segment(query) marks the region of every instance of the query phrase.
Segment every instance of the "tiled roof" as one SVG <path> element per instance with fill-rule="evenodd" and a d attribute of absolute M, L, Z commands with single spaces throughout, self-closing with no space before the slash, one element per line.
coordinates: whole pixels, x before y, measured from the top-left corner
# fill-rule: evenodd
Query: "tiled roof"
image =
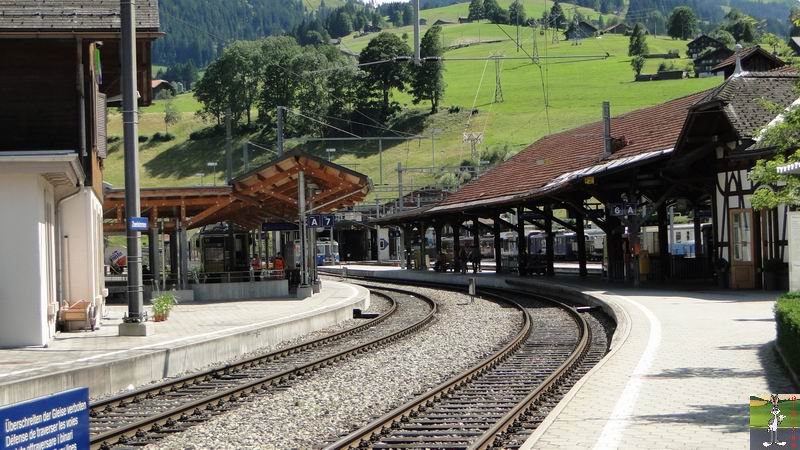
<path fill-rule="evenodd" d="M 752 56 L 757 53 L 774 61 L 777 65 L 784 66 L 785 62 L 760 47 L 760 46 L 756 45 L 740 51 L 740 56 L 743 63 Z M 712 71 L 718 71 L 730 66 L 735 65 L 737 56 L 735 53 L 713 68 Z"/>
<path fill-rule="evenodd" d="M 115 30 L 120 28 L 120 0 L 0 0 L 0 31 L 27 31 L 31 30 L 42 31 L 86 30 Z M 158 8 L 158 0 L 137 0 L 136 5 L 136 17 L 137 29 L 158 30 L 160 26 Z"/>
<path fill-rule="evenodd" d="M 761 128 L 775 118 L 776 114 L 770 103 L 782 108 L 789 106 L 798 96 L 795 87 L 799 76 L 797 72 L 786 72 L 772 71 L 770 72 L 752 72 L 730 78 L 699 101 L 698 105 L 716 101 L 724 103 L 723 111 L 740 138 L 754 138 Z"/>
<path fill-rule="evenodd" d="M 499 165 L 450 196 L 438 205 L 436 212 L 469 204 L 477 204 L 489 199 L 498 201 L 511 200 L 519 196 L 534 195 L 537 191 L 550 188 L 555 180 L 564 174 L 623 159 L 634 161 L 639 159 L 633 157 L 655 152 L 664 152 L 673 148 L 684 123 L 689 108 L 709 93 L 702 92 L 612 118 L 612 138 L 625 145 L 606 160 L 602 159 L 604 143 L 602 122 L 593 123 L 542 138 L 507 161 Z"/>

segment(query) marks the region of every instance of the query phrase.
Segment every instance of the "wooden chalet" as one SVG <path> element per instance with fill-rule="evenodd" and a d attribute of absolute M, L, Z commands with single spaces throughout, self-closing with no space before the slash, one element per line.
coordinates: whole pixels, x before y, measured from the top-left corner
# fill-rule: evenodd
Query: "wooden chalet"
<path fill-rule="evenodd" d="M 776 114 L 765 102 L 784 108 L 792 104 L 798 97 L 795 87 L 800 77 L 795 73 L 760 73 L 753 72 L 730 78 L 718 88 L 709 93 L 692 106 L 670 165 L 678 172 L 688 174 L 685 183 L 693 183 L 712 190 L 714 234 L 715 264 L 734 288 L 776 287 L 768 277 L 769 269 L 778 267 L 779 282 L 788 279 L 784 267 L 787 260 L 786 224 L 788 208 L 784 206 L 766 211 L 754 210 L 751 203 L 752 194 L 758 186 L 749 181 L 748 172 L 758 159 L 772 157 L 775 150 L 759 145 L 758 138 L 761 129 L 775 119 Z"/>
<path fill-rule="evenodd" d="M 725 77 L 728 78 L 734 74 L 736 70 L 736 64 L 737 58 L 740 59 L 742 70 L 748 72 L 766 72 L 786 66 L 784 61 L 757 45 L 755 46 L 740 50 L 729 57 L 722 62 L 711 69 L 712 72 L 723 72 Z"/>
<path fill-rule="evenodd" d="M 700 54 L 708 48 L 719 49 L 726 48 L 726 45 L 722 42 L 705 34 L 702 34 L 687 44 L 687 56 L 692 59 L 696 59 Z"/>
<path fill-rule="evenodd" d="M 617 23 L 619 24 L 612 25 L 608 27 L 603 30 L 603 34 L 611 34 L 628 35 L 631 33 L 632 29 L 630 26 L 624 23 Z"/>
<path fill-rule="evenodd" d="M 584 39 L 598 36 L 599 31 L 594 25 L 582 20 L 576 23 L 571 23 L 565 33 L 566 40 L 571 40 Z"/>
<path fill-rule="evenodd" d="M 0 193 L 0 207 L 3 211 L 0 228 L 15 231 L 13 237 L 0 238 L 0 346 L 45 345 L 55 332 L 57 322 L 63 329 L 90 328 L 104 312 L 104 272 L 102 227 L 103 161 L 107 154 L 106 135 L 107 105 L 120 100 L 121 72 L 119 2 L 92 0 L 0 0 L 0 103 Z M 138 80 L 140 103 L 145 106 L 151 102 L 151 43 L 161 35 L 157 0 L 139 0 L 136 5 Z M 69 317 L 84 317 L 83 323 L 75 324 Z"/>
<path fill-rule="evenodd" d="M 796 56 L 800 56 L 800 37 L 794 36 L 789 38 L 788 44 Z"/>
<path fill-rule="evenodd" d="M 701 77 L 715 76 L 721 73 L 713 70 L 713 69 L 729 58 L 734 55 L 734 51 L 729 49 L 726 47 L 721 47 L 701 55 L 694 59 L 694 65 L 696 77 L 700 78 Z"/>

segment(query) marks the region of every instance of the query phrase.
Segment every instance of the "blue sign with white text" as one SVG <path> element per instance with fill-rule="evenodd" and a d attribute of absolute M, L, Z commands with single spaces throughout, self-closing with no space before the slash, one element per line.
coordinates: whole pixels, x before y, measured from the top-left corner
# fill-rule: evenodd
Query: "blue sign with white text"
<path fill-rule="evenodd" d="M 89 428 L 89 394 L 87 388 L 79 388 L 6 406 L 0 408 L 0 449 L 17 450 L 35 449 L 40 450 L 56 449 L 61 450 L 88 450 L 90 445 Z"/>
<path fill-rule="evenodd" d="M 131 217 L 128 222 L 129 222 L 129 231 L 148 231 L 148 219 L 145 217 Z"/>

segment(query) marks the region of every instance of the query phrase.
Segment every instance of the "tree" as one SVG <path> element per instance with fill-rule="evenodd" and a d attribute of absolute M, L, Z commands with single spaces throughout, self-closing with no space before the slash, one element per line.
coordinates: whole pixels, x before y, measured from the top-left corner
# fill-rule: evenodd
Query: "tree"
<path fill-rule="evenodd" d="M 549 25 L 559 30 L 566 27 L 567 21 L 560 3 L 556 0 L 553 5 L 550 11 L 549 20 Z"/>
<path fill-rule="evenodd" d="M 300 76 L 288 69 L 293 58 L 301 53 L 302 49 L 294 39 L 286 36 L 280 37 L 269 37 L 260 41 L 260 53 L 259 58 L 260 66 L 258 79 L 262 87 L 259 91 L 258 97 L 256 101 L 259 113 L 259 122 L 272 126 L 278 105 L 288 107 L 293 104 L 294 94 Z"/>
<path fill-rule="evenodd" d="M 697 19 L 694 12 L 690 7 L 684 6 L 673 8 L 668 20 L 667 31 L 668 35 L 674 39 L 680 39 L 687 40 L 695 34 L 697 27 Z"/>
<path fill-rule="evenodd" d="M 739 9 L 733 8 L 725 15 L 725 21 L 723 28 L 732 34 L 737 43 L 752 43 L 757 41 L 758 37 L 758 23 L 754 18 L 742 13 Z"/>
<path fill-rule="evenodd" d="M 800 206 L 800 178 L 796 175 L 778 174 L 776 167 L 800 161 L 800 109 L 795 107 L 783 114 L 783 121 L 767 128 L 763 132 L 760 144 L 763 148 L 772 148 L 776 149 L 776 155 L 771 159 L 759 160 L 749 174 L 751 181 L 762 185 L 753 193 L 752 202 L 754 208 L 774 208 L 781 204 L 792 206 Z"/>
<path fill-rule="evenodd" d="M 717 29 L 710 34 L 710 38 L 711 37 L 723 43 L 729 49 L 733 50 L 736 43 L 735 39 L 731 33 L 723 29 Z"/>
<path fill-rule="evenodd" d="M 790 11 L 789 19 L 790 25 L 789 36 L 800 36 L 800 7 L 796 6 L 793 6 Z"/>
<path fill-rule="evenodd" d="M 483 0 L 472 0 L 469 6 L 469 12 L 468 19 L 471 21 L 477 21 L 485 18 Z"/>
<path fill-rule="evenodd" d="M 629 47 L 628 56 L 646 55 L 649 52 L 646 40 L 645 30 L 643 24 L 637 23 L 632 30 L 629 42 Z"/>
<path fill-rule="evenodd" d="M 365 90 L 370 94 L 380 93 L 382 97 L 381 106 L 382 120 L 386 120 L 390 114 L 390 93 L 393 88 L 401 92 L 405 90 L 406 84 L 409 80 L 409 70 L 403 62 L 392 61 L 397 57 L 410 57 L 411 51 L 407 44 L 394 34 L 383 32 L 370 41 L 364 50 L 360 53 L 359 62 L 361 64 L 381 62 L 362 67 L 365 73 Z"/>
<path fill-rule="evenodd" d="M 485 18 L 494 23 L 505 23 L 503 18 L 507 17 L 507 13 L 497 2 L 497 0 L 484 0 L 484 14 Z"/>
<path fill-rule="evenodd" d="M 165 126 L 165 134 L 169 135 L 169 126 L 177 124 L 181 118 L 181 113 L 176 109 L 174 105 L 174 101 L 171 99 L 165 102 L 164 122 Z"/>
<path fill-rule="evenodd" d="M 328 24 L 328 30 L 332 38 L 340 38 L 349 35 L 353 30 L 353 23 L 352 16 L 342 8 L 339 8 L 330 16 Z"/>
<path fill-rule="evenodd" d="M 644 57 L 640 55 L 637 55 L 632 58 L 630 63 L 632 68 L 636 75 L 638 77 L 643 69 L 646 61 Z"/>
<path fill-rule="evenodd" d="M 411 92 L 413 96 L 413 102 L 417 104 L 422 101 L 431 101 L 431 114 L 438 112 L 439 102 L 444 93 L 445 87 L 443 76 L 443 63 L 439 60 L 430 60 L 422 62 L 419 66 L 414 66 L 414 74 Z M 421 57 L 441 57 L 443 54 L 443 49 L 441 43 L 441 27 L 437 26 L 433 26 L 426 32 L 421 41 L 420 48 Z"/>
<path fill-rule="evenodd" d="M 527 18 L 524 6 L 519 0 L 514 0 L 509 7 L 509 23 L 515 25 L 524 25 L 527 19 Z"/>

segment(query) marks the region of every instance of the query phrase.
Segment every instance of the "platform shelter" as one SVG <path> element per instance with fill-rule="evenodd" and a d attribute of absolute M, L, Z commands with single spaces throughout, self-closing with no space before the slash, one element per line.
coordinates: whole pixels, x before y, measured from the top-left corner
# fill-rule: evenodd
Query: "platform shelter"
<path fill-rule="evenodd" d="M 451 233 L 453 241 L 452 258 L 457 269 L 468 264 L 460 250 L 465 229 L 474 241 L 473 248 L 487 235 L 492 236 L 496 272 L 511 271 L 553 275 L 558 246 L 556 229 L 575 233 L 574 247 L 581 277 L 587 276 L 586 264 L 593 241 L 586 235 L 602 236 L 603 273 L 608 279 L 633 281 L 698 278 L 733 287 L 760 287 L 767 284 L 767 260 L 783 267 L 787 258 L 785 233 L 786 207 L 773 211 L 753 211 L 749 201 L 756 187 L 747 181 L 747 173 L 757 160 L 775 154 L 775 149 L 759 144 L 759 130 L 777 119 L 771 104 L 786 108 L 798 97 L 794 90 L 798 75 L 784 70 L 765 73 L 739 73 L 726 80 L 720 87 L 614 117 L 604 110 L 604 120 L 544 137 L 437 204 L 385 216 L 375 222 L 379 225 L 400 227 L 405 233 L 406 254 L 412 253 L 411 241 L 419 241 L 418 255 L 426 253 L 424 236 L 429 228 L 435 229 L 435 255 L 442 254 L 442 236 Z M 693 235 L 694 244 L 692 258 L 675 255 L 671 243 Z M 690 219 L 689 231 L 673 233 L 670 222 L 675 211 Z M 503 247 L 516 234 L 516 260 L 504 257 Z M 545 243 L 535 247 L 530 241 L 531 224 Z M 739 238 L 731 244 L 730 234 Z"/>
<path fill-rule="evenodd" d="M 191 248 L 187 231 L 195 229 L 214 226 L 224 231 L 219 253 L 224 260 L 223 271 L 247 273 L 252 255 L 264 254 L 266 234 L 261 230 L 274 228 L 264 224 L 280 225 L 287 229 L 301 230 L 303 221 L 299 218 L 307 214 L 325 214 L 362 201 L 372 186 L 367 176 L 301 151 L 292 151 L 235 178 L 227 186 L 215 187 L 199 186 L 175 188 L 146 188 L 141 190 L 142 215 L 149 217 L 150 265 L 155 283 L 162 282 L 158 268 L 164 265 L 158 259 L 159 251 L 155 246 L 162 234 L 170 235 L 170 261 L 177 262 L 170 265 L 170 275 L 165 274 L 178 287 L 188 286 L 188 261 Z M 105 233 L 123 232 L 125 227 L 124 206 L 125 191 L 121 189 L 106 190 L 104 205 Z M 284 254 L 288 270 L 294 259 Z M 314 242 L 312 229 L 307 237 L 310 242 Z M 293 244 L 294 239 L 289 236 L 285 241 Z"/>

